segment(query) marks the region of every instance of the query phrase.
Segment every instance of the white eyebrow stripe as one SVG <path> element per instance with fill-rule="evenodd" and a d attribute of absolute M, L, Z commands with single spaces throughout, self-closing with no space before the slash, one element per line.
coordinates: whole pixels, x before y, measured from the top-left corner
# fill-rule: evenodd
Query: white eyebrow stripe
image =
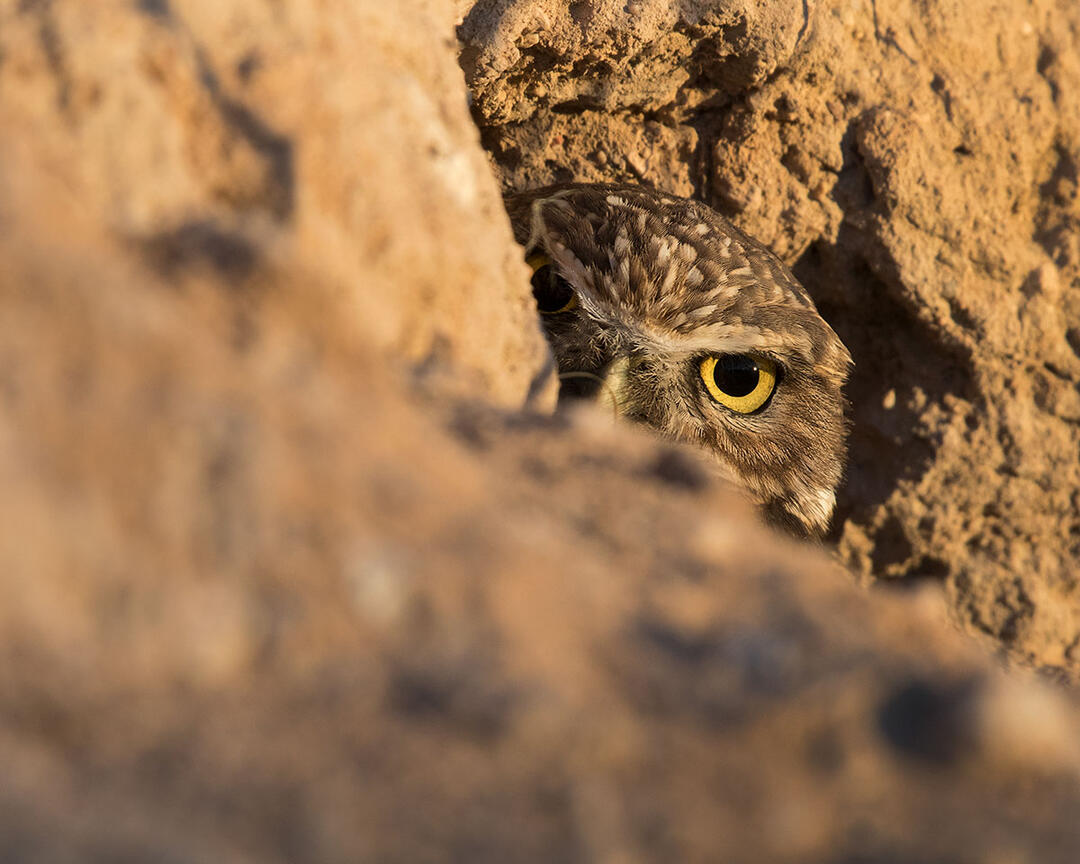
<path fill-rule="evenodd" d="M 808 362 L 812 362 L 812 344 L 800 334 L 784 334 L 750 325 L 719 322 L 703 325 L 690 317 L 664 329 L 650 328 L 648 336 L 655 349 L 678 353 L 692 354 L 701 351 L 721 351 L 731 353 L 759 351 L 790 355 L 794 354 Z M 678 329 L 685 326 L 685 331 Z"/>

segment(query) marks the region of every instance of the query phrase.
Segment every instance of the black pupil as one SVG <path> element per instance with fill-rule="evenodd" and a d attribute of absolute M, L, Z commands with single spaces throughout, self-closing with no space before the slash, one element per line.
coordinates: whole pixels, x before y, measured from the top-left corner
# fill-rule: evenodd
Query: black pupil
<path fill-rule="evenodd" d="M 532 277 L 531 282 L 534 297 L 541 312 L 555 312 L 566 306 L 573 297 L 573 289 L 567 281 L 553 272 L 551 265 L 544 265 L 535 271 Z"/>
<path fill-rule="evenodd" d="M 758 365 L 754 359 L 747 355 L 724 355 L 719 357 L 713 373 L 715 384 L 722 392 L 734 397 L 742 397 L 754 391 L 758 384 L 760 375 Z"/>

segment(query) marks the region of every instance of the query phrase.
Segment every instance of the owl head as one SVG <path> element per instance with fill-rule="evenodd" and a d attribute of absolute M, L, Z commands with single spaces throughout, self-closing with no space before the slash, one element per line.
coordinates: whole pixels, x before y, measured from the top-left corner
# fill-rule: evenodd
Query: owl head
<path fill-rule="evenodd" d="M 786 266 L 771 253 L 704 204 L 635 187 L 571 184 L 530 191 L 507 198 L 508 213 L 533 271 L 533 293 L 561 375 L 560 401 L 591 398 L 608 404 L 623 417 L 643 423 L 670 439 L 699 445 L 713 454 L 722 473 L 751 494 L 771 521 L 803 535 L 823 533 L 832 514 L 845 460 L 846 424 L 841 390 L 851 364 L 850 354 Z"/>

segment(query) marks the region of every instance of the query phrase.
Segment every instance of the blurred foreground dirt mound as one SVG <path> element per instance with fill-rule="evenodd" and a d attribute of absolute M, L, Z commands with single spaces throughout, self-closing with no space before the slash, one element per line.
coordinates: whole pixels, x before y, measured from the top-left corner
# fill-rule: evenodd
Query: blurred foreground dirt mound
<path fill-rule="evenodd" d="M 787 259 L 852 352 L 857 367 L 848 389 L 855 421 L 849 482 L 841 494 L 837 533 L 845 559 L 866 578 L 945 580 L 956 618 L 1037 663 L 1080 675 L 1080 302 L 1080 5 L 1068 0 L 968 4 L 965 0 L 753 3 L 742 0 L 584 0 L 580 2 L 477 0 L 460 24 L 461 61 L 475 96 L 475 112 L 504 187 L 515 189 L 568 179 L 636 181 L 703 198 Z"/>
<path fill-rule="evenodd" d="M 563 418 L 519 409 L 551 403 L 550 365 L 530 305 L 526 276 L 467 111 L 449 10 L 432 2 L 202 2 L 56 0 L 0 5 L 0 470 L 5 494 L 0 500 L 0 842 L 8 860 L 287 861 L 870 861 L 1073 862 L 1080 843 L 1080 710 L 1071 694 L 1001 670 L 946 623 L 939 591 L 863 592 L 821 551 L 787 545 L 711 478 L 696 456 L 591 414 Z"/>

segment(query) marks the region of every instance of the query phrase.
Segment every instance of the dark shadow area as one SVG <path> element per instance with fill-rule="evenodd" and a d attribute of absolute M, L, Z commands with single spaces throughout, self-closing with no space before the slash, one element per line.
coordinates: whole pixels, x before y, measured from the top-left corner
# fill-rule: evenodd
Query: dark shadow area
<path fill-rule="evenodd" d="M 970 753 L 974 745 L 970 728 L 974 701 L 981 689 L 977 679 L 967 679 L 952 683 L 916 679 L 901 687 L 888 696 L 878 708 L 878 728 L 886 742 L 899 754 L 907 758 L 930 765 L 941 766 L 951 765 Z"/>
<path fill-rule="evenodd" d="M 201 49 L 198 53 L 200 76 L 224 121 L 258 153 L 266 160 L 267 168 L 260 203 L 278 220 L 284 222 L 290 219 L 295 208 L 295 172 L 293 146 L 289 138 L 274 131 L 260 118 L 244 105 L 229 98 L 224 92 L 217 77 Z"/>
<path fill-rule="evenodd" d="M 237 233 L 227 231 L 208 221 L 193 221 L 154 235 L 144 240 L 142 246 L 151 266 L 165 277 L 171 279 L 194 267 L 207 266 L 234 283 L 243 282 L 251 276 L 258 265 L 259 257 L 255 246 L 245 237 Z"/>
<path fill-rule="evenodd" d="M 38 40 L 55 82 L 57 104 L 62 114 L 67 114 L 71 106 L 72 81 L 65 50 L 61 40 L 51 0 L 21 0 L 17 9 L 19 14 L 38 16 Z"/>
<path fill-rule="evenodd" d="M 1075 154 L 1071 153 L 1061 142 L 1055 146 L 1056 161 L 1049 177 L 1039 186 L 1041 206 L 1036 218 L 1036 227 L 1034 238 L 1058 266 L 1064 269 L 1071 266 L 1070 239 L 1075 236 L 1078 226 L 1075 219 L 1071 217 L 1071 200 L 1080 181 L 1080 162 Z"/>
<path fill-rule="evenodd" d="M 136 7 L 139 11 L 152 17 L 168 20 L 172 17 L 172 11 L 168 0 L 136 0 Z"/>
<path fill-rule="evenodd" d="M 973 402 L 977 397 L 970 361 L 958 348 L 948 344 L 901 303 L 887 285 L 871 269 L 859 252 L 867 242 L 855 229 L 843 227 L 836 244 L 815 243 L 794 266 L 794 273 L 815 299 L 819 310 L 850 350 L 855 364 L 845 390 L 852 422 L 847 476 L 839 491 L 835 526 L 849 519 L 864 522 L 888 499 L 901 480 L 917 480 L 933 461 L 939 442 L 919 431 L 920 418 L 930 404 L 941 404 L 948 393 Z M 898 523 L 876 539 L 875 565 L 885 567 L 905 562 L 913 550 Z"/>

